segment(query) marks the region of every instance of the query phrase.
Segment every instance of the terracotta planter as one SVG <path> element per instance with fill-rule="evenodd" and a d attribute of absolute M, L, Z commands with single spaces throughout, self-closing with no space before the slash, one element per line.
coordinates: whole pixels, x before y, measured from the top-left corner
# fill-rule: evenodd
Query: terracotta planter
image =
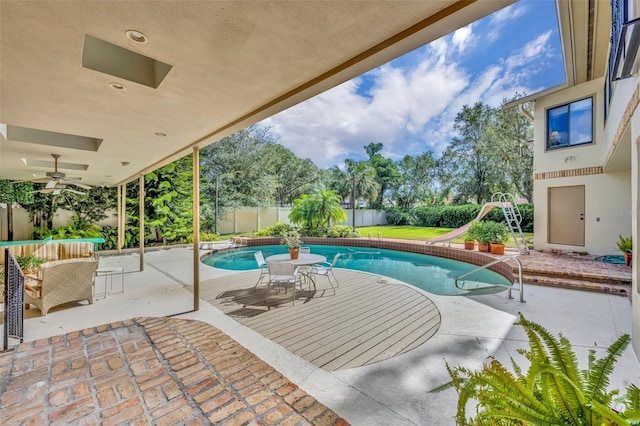
<path fill-rule="evenodd" d="M 480 241 L 478 241 L 478 251 L 483 252 L 488 252 L 490 251 L 490 247 L 489 243 L 484 243 Z"/>
<path fill-rule="evenodd" d="M 624 258 L 626 266 L 631 266 L 632 260 L 632 253 L 628 252 L 625 252 L 624 254 Z"/>
<path fill-rule="evenodd" d="M 471 240 L 472 241 L 464 241 L 464 249 L 467 250 L 474 250 L 475 246 L 475 241 Z"/>
<path fill-rule="evenodd" d="M 490 246 L 490 250 L 492 254 L 503 255 L 504 255 L 505 244 L 493 243 L 491 243 Z"/>
<path fill-rule="evenodd" d="M 298 246 L 297 248 L 289 247 L 289 252 L 291 260 L 298 259 L 300 249 Z"/>

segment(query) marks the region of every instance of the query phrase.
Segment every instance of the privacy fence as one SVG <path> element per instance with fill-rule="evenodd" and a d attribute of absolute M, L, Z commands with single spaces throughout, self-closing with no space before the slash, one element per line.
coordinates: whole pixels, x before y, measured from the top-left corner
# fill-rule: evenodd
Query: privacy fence
<path fill-rule="evenodd" d="M 288 218 L 291 208 L 285 207 L 245 207 L 228 210 L 226 216 L 218 222 L 218 233 L 223 234 L 252 232 L 277 223 L 290 223 Z M 32 239 L 33 224 L 29 220 L 28 212 L 21 208 L 13 208 L 14 240 L 27 240 Z M 365 226 L 382 225 L 387 224 L 385 211 L 362 209 L 355 209 L 355 227 Z M 53 226 L 58 227 L 67 225 L 72 217 L 72 212 L 59 210 L 54 217 Z M 6 208 L 0 208 L 0 240 L 7 240 L 7 213 Z M 354 218 L 353 209 L 346 209 L 347 220 L 339 224 L 352 226 Z M 117 219 L 114 211 L 110 218 L 100 222 L 101 225 L 117 226 Z"/>

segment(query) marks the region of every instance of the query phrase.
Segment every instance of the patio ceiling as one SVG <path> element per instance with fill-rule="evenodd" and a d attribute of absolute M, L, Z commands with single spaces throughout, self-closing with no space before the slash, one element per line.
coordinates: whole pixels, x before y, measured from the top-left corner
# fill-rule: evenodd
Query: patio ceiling
<path fill-rule="evenodd" d="M 53 169 L 52 153 L 61 154 L 59 170 L 88 184 L 112 185 L 125 182 L 187 154 L 196 146 L 202 147 L 298 103 L 504 7 L 515 0 L 475 1 L 432 0 L 428 1 L 60 1 L 4 1 L 0 3 L 0 151 L 0 178 L 25 179 L 42 176 Z M 136 42 L 125 34 L 130 29 L 146 34 L 147 42 Z"/>

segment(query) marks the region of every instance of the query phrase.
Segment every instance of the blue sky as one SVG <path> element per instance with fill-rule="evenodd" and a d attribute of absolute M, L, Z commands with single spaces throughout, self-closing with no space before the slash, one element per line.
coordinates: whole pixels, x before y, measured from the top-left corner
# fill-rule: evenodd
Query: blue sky
<path fill-rule="evenodd" d="M 453 120 L 462 107 L 479 101 L 498 107 L 504 98 L 511 98 L 516 92 L 530 94 L 563 83 L 565 76 L 554 0 L 522 0 L 514 4 L 371 71 L 263 121 L 264 125 L 269 126 L 280 143 L 302 158 L 310 158 L 320 169 L 342 164 L 346 158 L 366 159 L 363 147 L 372 142 L 384 144 L 383 155 L 395 159 L 430 151 L 438 158 L 453 137 Z"/>

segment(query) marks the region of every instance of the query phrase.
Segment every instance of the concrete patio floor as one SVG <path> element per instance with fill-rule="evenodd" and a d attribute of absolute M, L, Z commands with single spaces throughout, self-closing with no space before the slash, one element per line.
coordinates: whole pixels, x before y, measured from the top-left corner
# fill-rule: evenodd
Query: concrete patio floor
<path fill-rule="evenodd" d="M 504 293 L 472 297 L 427 295 L 441 313 L 441 326 L 432 338 L 418 348 L 398 356 L 366 366 L 329 372 L 315 366 L 234 320 L 206 302 L 201 301 L 199 311 L 181 314 L 176 318 L 193 319 L 211 324 L 234 339 L 303 390 L 350 423 L 356 425 L 397 425 L 452 424 L 458 395 L 451 389 L 432 395 L 429 391 L 449 380 L 444 362 L 478 369 L 489 355 L 507 363 L 510 357 L 522 361 L 516 350 L 526 347 L 526 338 L 520 327 L 512 325 L 521 311 L 527 319 L 538 322 L 555 334 L 562 332 L 572 343 L 579 356 L 580 366 L 585 367 L 589 348 L 601 351 L 623 334 L 631 332 L 631 307 L 629 298 L 618 295 L 530 285 L 525 285 L 524 297 L 527 303 L 506 299 Z M 145 252 L 145 271 L 138 273 L 138 255 L 102 256 L 99 267 L 124 267 L 126 286 L 124 294 L 110 295 L 89 306 L 55 308 L 45 317 L 36 316 L 25 320 L 25 342 L 139 317 L 160 317 L 190 311 L 193 295 L 188 289 L 192 279 L 192 250 L 185 248 Z M 640 366 L 632 350 L 628 348 L 616 365 L 610 388 L 624 389 L 630 383 L 640 384 Z M 201 282 L 233 273 L 201 265 Z M 38 314 L 37 308 L 27 315 Z"/>

